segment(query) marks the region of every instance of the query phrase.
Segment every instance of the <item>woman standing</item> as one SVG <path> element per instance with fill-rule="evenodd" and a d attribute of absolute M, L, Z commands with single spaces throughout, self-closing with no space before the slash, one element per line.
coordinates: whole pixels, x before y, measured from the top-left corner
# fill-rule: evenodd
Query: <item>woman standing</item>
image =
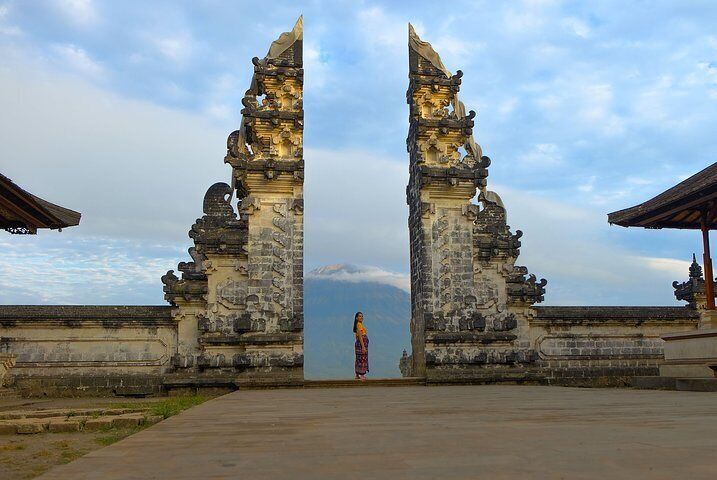
<path fill-rule="evenodd" d="M 369 371 L 368 352 L 369 339 L 368 338 L 366 329 L 363 324 L 363 316 L 362 312 L 356 312 L 355 317 L 353 331 L 356 337 L 355 346 L 355 354 L 356 358 L 355 363 L 355 369 L 356 379 L 365 380 L 365 374 Z"/>

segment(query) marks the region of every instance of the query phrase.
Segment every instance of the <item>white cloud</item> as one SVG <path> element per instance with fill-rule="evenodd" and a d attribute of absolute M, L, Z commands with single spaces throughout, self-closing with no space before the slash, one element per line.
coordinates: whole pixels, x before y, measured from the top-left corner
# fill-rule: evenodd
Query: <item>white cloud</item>
<path fill-rule="evenodd" d="M 670 75 L 664 75 L 641 90 L 634 100 L 633 105 L 635 120 L 643 124 L 663 124 L 669 117 L 667 109 L 666 102 L 671 95 L 674 83 Z"/>
<path fill-rule="evenodd" d="M 407 21 L 387 14 L 381 7 L 376 6 L 358 11 L 357 17 L 358 23 L 365 35 L 366 44 L 372 49 L 377 47 L 383 50 L 374 51 L 377 55 L 384 55 L 387 51 L 395 53 L 400 49 L 405 49 L 407 42 Z M 421 25 L 413 24 L 417 31 L 421 30 Z"/>
<path fill-rule="evenodd" d="M 432 45 L 442 58 L 452 64 L 460 65 L 461 63 L 465 63 L 471 60 L 471 56 L 487 48 L 484 42 L 477 41 L 473 38 L 467 39 L 452 35 L 439 35 L 434 38 L 436 39 L 431 41 Z"/>
<path fill-rule="evenodd" d="M 201 211 L 201 202 L 205 191 L 213 182 L 230 180 L 230 168 L 223 164 L 227 135 L 232 127 L 218 128 L 208 118 L 121 97 L 98 88 L 79 78 L 61 75 L 45 64 L 29 65 L 21 63 L 22 55 L 17 61 L 0 49 L 0 55 L 9 61 L 0 67 L 0 133 L 0 158 L 4 158 L 3 173 L 40 196 L 83 213 L 82 225 L 76 230 L 88 235 L 128 238 L 150 238 L 161 242 L 187 241 L 186 232 Z M 43 130 L 38 142 L 38 124 Z"/>
<path fill-rule="evenodd" d="M 516 264 L 527 266 L 532 274 L 548 279 L 546 304 L 604 305 L 608 304 L 643 305 L 647 304 L 676 305 L 671 284 L 675 280 L 686 280 L 689 262 L 669 258 L 651 257 L 636 253 L 620 245 L 614 234 L 624 238 L 647 233 L 638 229 L 626 229 L 608 226 L 605 212 L 581 208 L 566 202 L 560 202 L 538 195 L 519 191 L 500 185 L 491 186 L 502 196 L 508 210 L 509 222 L 513 230 L 519 229 L 523 231 L 521 254 Z M 670 232 L 662 232 L 663 238 L 668 236 Z"/>
<path fill-rule="evenodd" d="M 581 38 L 589 38 L 591 31 L 588 25 L 583 21 L 577 18 L 573 17 L 563 18 L 562 22 L 563 26 L 575 35 Z"/>
<path fill-rule="evenodd" d="M 612 85 L 607 84 L 593 84 L 589 85 L 585 85 L 581 87 L 581 95 L 584 101 L 581 109 L 579 113 L 585 119 L 589 121 L 598 121 L 603 120 L 609 115 L 610 109 L 614 97 Z"/>
<path fill-rule="evenodd" d="M 553 6 L 557 4 L 559 0 L 523 0 L 522 2 L 525 6 L 530 7 L 544 7 Z"/>
<path fill-rule="evenodd" d="M 304 46 L 303 58 L 304 64 L 304 69 L 306 73 L 306 82 L 305 89 L 314 89 L 318 91 L 324 88 L 330 80 L 332 74 L 330 65 L 323 59 L 323 55 L 320 44 L 310 41 L 305 41 Z"/>
<path fill-rule="evenodd" d="M 220 103 L 211 103 L 205 107 L 204 112 L 209 115 L 217 119 L 224 120 L 230 120 L 238 117 L 238 113 L 236 112 L 236 108 L 226 104 Z"/>
<path fill-rule="evenodd" d="M 6 23 L 8 17 L 10 12 L 10 7 L 7 5 L 0 5 L 0 35 L 11 36 L 19 36 L 23 34 L 22 30 L 19 26 Z"/>
<path fill-rule="evenodd" d="M 588 193 L 592 192 L 594 188 L 594 184 L 597 178 L 595 175 L 588 177 L 584 183 L 578 184 L 577 189 L 582 192 L 587 193 Z"/>
<path fill-rule="evenodd" d="M 19 36 L 23 34 L 23 32 L 19 27 L 15 26 L 8 26 L 0 25 L 0 35 L 13 36 Z"/>
<path fill-rule="evenodd" d="M 525 165 L 533 167 L 547 167 L 559 165 L 562 163 L 562 158 L 559 147 L 557 145 L 549 143 L 541 143 L 533 145 L 530 151 L 523 154 L 518 157 L 518 160 Z"/>
<path fill-rule="evenodd" d="M 408 230 L 406 226 L 408 212 L 405 197 L 405 189 L 408 179 L 408 169 L 406 163 L 381 156 L 372 151 L 360 151 L 313 149 L 305 149 L 306 173 L 305 187 L 306 211 L 305 221 L 307 268 L 336 263 L 377 265 L 396 270 L 405 269 L 408 264 Z"/>
<path fill-rule="evenodd" d="M 518 11 L 510 9 L 505 13 L 503 25 L 506 30 L 516 35 L 522 35 L 534 33 L 542 29 L 546 22 L 544 15 L 538 13 L 537 9 L 522 9 Z"/>
<path fill-rule="evenodd" d="M 210 84 L 211 86 L 210 91 L 205 94 L 208 101 L 207 105 L 202 109 L 204 113 L 226 124 L 233 124 L 238 125 L 240 116 L 240 106 L 227 104 L 228 99 L 235 99 L 237 93 L 245 91 L 246 86 L 240 85 L 236 76 L 228 74 L 222 74 L 212 78 Z M 182 89 L 181 93 L 188 97 L 193 94 Z"/>
<path fill-rule="evenodd" d="M 187 32 L 181 32 L 180 34 L 174 35 L 161 35 L 153 33 L 147 36 L 148 40 L 155 50 L 158 53 L 167 60 L 180 66 L 184 66 L 192 59 L 196 52 L 196 48 L 197 44 L 192 35 Z"/>
<path fill-rule="evenodd" d="M 600 82 L 590 72 L 575 71 L 564 77 L 557 77 L 549 83 L 533 86 L 534 90 L 540 94 L 536 96 L 535 102 L 546 118 L 554 124 L 564 125 L 564 119 L 569 119 L 571 131 L 574 135 L 583 131 L 589 131 L 591 136 L 597 132 L 604 136 L 611 137 L 623 134 L 626 129 L 627 120 L 615 112 L 615 95 L 614 88 L 610 83 Z"/>
<path fill-rule="evenodd" d="M 520 101 L 518 97 L 513 96 L 501 102 L 498 106 L 497 111 L 501 116 L 506 117 L 510 116 L 514 112 L 518 106 Z"/>
<path fill-rule="evenodd" d="M 19 238 L 6 235 L 0 237 L 0 246 L 5 252 L 0 261 L 0 304 L 24 303 L 35 304 L 114 304 L 163 303 L 161 277 L 183 253 L 176 245 L 147 245 L 136 241 L 112 239 L 103 237 L 82 237 L 77 227 L 60 232 L 43 232 L 36 236 Z"/>
<path fill-rule="evenodd" d="M 562 102 L 560 98 L 555 94 L 550 93 L 536 98 L 536 103 L 541 109 L 549 111 L 546 113 L 552 113 L 551 110 L 556 110 L 562 106 Z"/>
<path fill-rule="evenodd" d="M 650 185 L 654 183 L 654 180 L 647 178 L 640 177 L 634 176 L 630 176 L 625 179 L 626 183 L 637 186 L 641 186 Z"/>
<path fill-rule="evenodd" d="M 55 7 L 69 20 L 75 24 L 81 26 L 89 26 L 97 23 L 100 18 L 92 0 L 54 0 Z"/>
<path fill-rule="evenodd" d="M 335 281 L 341 281 L 353 283 L 372 282 L 393 286 L 410 293 L 410 276 L 405 273 L 401 273 L 391 272 L 375 266 L 360 266 L 332 265 L 320 269 L 309 272 L 305 277 L 309 279 L 325 279 Z"/>
<path fill-rule="evenodd" d="M 533 62 L 541 68 L 552 68 L 553 65 L 563 62 L 569 52 L 566 48 L 550 43 L 542 42 L 531 45 L 528 51 Z"/>
<path fill-rule="evenodd" d="M 645 257 L 638 257 L 637 260 L 646 264 L 649 269 L 669 273 L 674 280 L 681 279 L 686 279 L 687 274 L 691 262 L 687 261 L 667 258 Z"/>
<path fill-rule="evenodd" d="M 104 75 L 105 71 L 102 65 L 92 59 L 84 49 L 72 44 L 63 44 L 59 45 L 55 45 L 53 49 L 59 58 L 60 62 L 81 74 L 90 77 L 98 78 Z"/>

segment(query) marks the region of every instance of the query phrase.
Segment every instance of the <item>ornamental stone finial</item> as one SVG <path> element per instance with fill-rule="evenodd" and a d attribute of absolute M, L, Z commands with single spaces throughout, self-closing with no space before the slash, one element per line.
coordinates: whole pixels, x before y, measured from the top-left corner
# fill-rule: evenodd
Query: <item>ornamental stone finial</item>
<path fill-rule="evenodd" d="M 689 277 L 692 278 L 699 279 L 697 278 L 702 278 L 703 274 L 702 272 L 702 268 L 696 261 L 696 257 L 694 253 L 693 254 L 693 258 L 692 263 L 689 268 Z"/>
<path fill-rule="evenodd" d="M 688 307 L 693 308 L 697 308 L 698 304 L 704 301 L 705 287 L 705 282 L 703 277 L 702 268 L 697 262 L 695 254 L 693 252 L 693 259 L 689 269 L 689 278 L 687 282 L 682 282 L 674 281 L 672 285 L 674 289 L 674 294 L 677 300 L 688 302 Z"/>

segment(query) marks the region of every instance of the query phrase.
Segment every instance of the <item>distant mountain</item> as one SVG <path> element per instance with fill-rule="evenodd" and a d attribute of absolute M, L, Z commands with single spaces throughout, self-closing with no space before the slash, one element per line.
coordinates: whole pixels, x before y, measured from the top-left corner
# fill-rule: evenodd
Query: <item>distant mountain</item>
<path fill-rule="evenodd" d="M 349 264 L 334 264 L 316 268 L 309 273 L 308 277 L 334 277 L 338 276 L 359 274 L 367 271 L 367 269 L 363 269 L 357 266 Z"/>
<path fill-rule="evenodd" d="M 403 276 L 386 272 L 383 276 L 376 273 L 383 271 L 374 267 L 359 267 L 352 265 L 339 264 L 319 268 L 308 273 L 305 280 L 305 377 L 310 378 L 354 378 L 354 336 L 352 329 L 354 314 L 362 310 L 370 341 L 370 377 L 379 378 L 400 377 L 398 362 L 404 349 L 410 352 L 410 295 L 404 290 L 395 286 Z"/>

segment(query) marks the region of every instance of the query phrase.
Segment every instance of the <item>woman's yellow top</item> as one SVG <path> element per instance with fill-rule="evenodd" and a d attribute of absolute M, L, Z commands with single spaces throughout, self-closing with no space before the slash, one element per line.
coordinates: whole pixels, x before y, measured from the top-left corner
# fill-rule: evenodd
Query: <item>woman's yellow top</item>
<path fill-rule="evenodd" d="M 356 335 L 357 337 L 361 336 L 365 336 L 367 335 L 367 331 L 365 327 L 363 326 L 362 322 L 358 322 L 356 326 Z"/>

